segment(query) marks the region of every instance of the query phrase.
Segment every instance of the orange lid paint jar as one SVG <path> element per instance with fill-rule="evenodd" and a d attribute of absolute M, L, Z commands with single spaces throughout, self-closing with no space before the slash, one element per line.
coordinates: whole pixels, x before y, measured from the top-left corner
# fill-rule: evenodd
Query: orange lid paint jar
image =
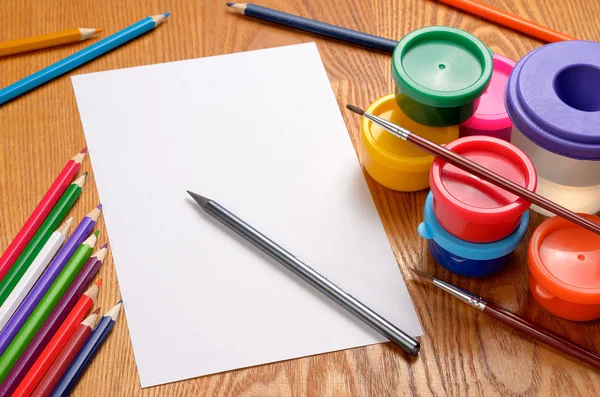
<path fill-rule="evenodd" d="M 529 278 L 529 287 L 536 301 L 545 309 L 551 313 L 566 320 L 579 321 L 587 321 L 600 318 L 600 236 L 560 217 L 553 217 L 543 222 L 534 232 L 531 238 L 528 250 Z M 600 218 L 592 215 L 582 214 L 580 215 L 600 225 Z"/>

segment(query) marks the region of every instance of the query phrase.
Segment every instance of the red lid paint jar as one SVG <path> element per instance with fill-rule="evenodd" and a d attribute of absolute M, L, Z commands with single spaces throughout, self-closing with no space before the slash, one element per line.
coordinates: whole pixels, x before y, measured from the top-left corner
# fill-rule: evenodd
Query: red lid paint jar
<path fill-rule="evenodd" d="M 392 56 L 392 76 L 397 88 L 396 100 L 403 113 L 416 122 L 426 126 L 439 127 L 458 125 L 471 117 L 477 108 L 480 96 L 484 93 L 491 79 L 493 67 L 491 51 L 481 41 L 471 34 L 456 28 L 444 26 L 431 26 L 413 31 L 399 41 Z"/>
<path fill-rule="evenodd" d="M 493 55 L 493 68 L 492 77 L 489 86 L 480 98 L 479 105 L 473 116 L 460 125 L 460 136 L 484 135 L 491 136 L 508 141 L 510 141 L 512 126 L 511 120 L 506 110 L 504 99 L 504 92 L 510 75 L 515 65 L 514 61 L 499 55 Z"/>
<path fill-rule="evenodd" d="M 453 166 L 436 157 L 433 163 L 430 175 L 430 187 L 434 197 L 434 212 L 437 220 L 445 230 L 461 240 L 478 243 L 488 243 L 502 240 L 515 231 L 524 212 L 530 207 L 531 203 Z M 537 185 L 537 174 L 532 162 L 523 152 L 513 145 L 501 139 L 485 136 L 474 136 L 456 139 L 445 147 L 534 192 Z"/>
<path fill-rule="evenodd" d="M 553 217 L 543 222 L 532 234 L 528 250 L 529 280 L 529 288 L 535 299 L 544 309 L 557 316 L 567 320 L 576 321 L 588 321 L 600 318 L 600 236 L 568 221 L 559 217 Z M 580 214 L 585 218 L 600 225 L 600 218 L 592 215 Z"/>

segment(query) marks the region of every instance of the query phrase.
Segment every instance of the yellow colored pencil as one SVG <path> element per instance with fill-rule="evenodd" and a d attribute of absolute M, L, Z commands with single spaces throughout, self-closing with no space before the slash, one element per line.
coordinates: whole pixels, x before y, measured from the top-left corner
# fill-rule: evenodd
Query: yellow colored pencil
<path fill-rule="evenodd" d="M 102 31 L 102 29 L 84 28 L 76 28 L 68 30 L 23 39 L 4 42 L 0 43 L 0 57 L 37 50 L 45 48 L 67 44 L 82 41 L 87 39 Z"/>

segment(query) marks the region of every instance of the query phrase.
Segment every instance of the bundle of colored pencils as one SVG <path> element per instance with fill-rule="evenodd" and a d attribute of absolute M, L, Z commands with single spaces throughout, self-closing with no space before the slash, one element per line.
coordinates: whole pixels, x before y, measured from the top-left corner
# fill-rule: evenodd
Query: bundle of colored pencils
<path fill-rule="evenodd" d="M 97 274 L 108 251 L 106 244 L 92 255 L 100 231 L 92 233 L 103 207 L 99 205 L 86 215 L 67 239 L 74 218 L 63 221 L 81 194 L 88 172 L 75 179 L 87 152 L 84 148 L 67 163 L 12 242 L 0 257 L 0 396 L 64 396 L 69 394 L 106 339 L 115 323 L 122 304 L 118 303 L 96 325 L 99 309 L 88 316 L 96 301 L 101 281 L 91 284 Z"/>

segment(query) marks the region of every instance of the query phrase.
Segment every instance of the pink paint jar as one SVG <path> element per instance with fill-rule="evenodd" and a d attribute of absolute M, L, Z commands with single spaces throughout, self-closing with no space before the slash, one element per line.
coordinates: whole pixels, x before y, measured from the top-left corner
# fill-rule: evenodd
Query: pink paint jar
<path fill-rule="evenodd" d="M 493 71 L 490 84 L 485 92 L 480 98 L 479 106 L 471 118 L 461 124 L 459 128 L 460 136 L 485 135 L 494 137 L 508 141 L 510 141 L 512 128 L 512 122 L 506 110 L 504 99 L 504 94 L 508 79 L 516 63 L 505 57 L 498 55 L 493 55 Z"/>

